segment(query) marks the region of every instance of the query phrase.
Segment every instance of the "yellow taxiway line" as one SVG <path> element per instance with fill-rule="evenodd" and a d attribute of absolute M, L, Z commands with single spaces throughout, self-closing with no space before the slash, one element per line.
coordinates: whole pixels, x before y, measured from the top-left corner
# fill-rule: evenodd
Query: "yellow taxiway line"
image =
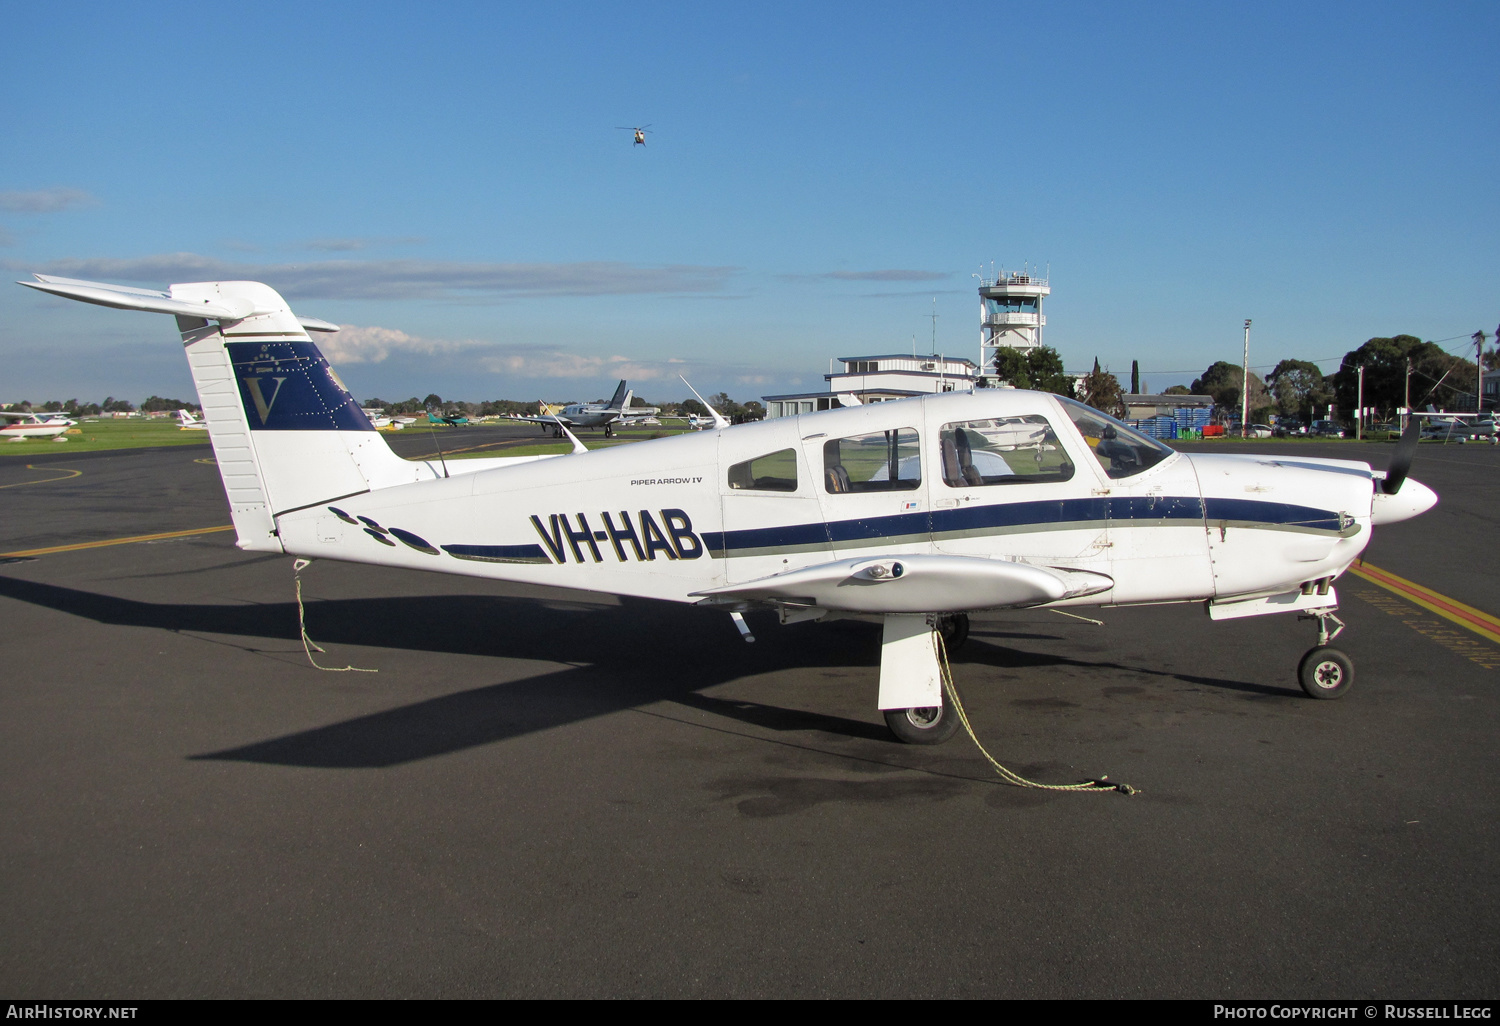
<path fill-rule="evenodd" d="M 1405 579 L 1367 563 L 1355 563 L 1348 572 L 1388 590 L 1493 642 L 1500 643 L 1500 619 L 1494 616 L 1445 596 L 1440 593 Z"/>
<path fill-rule="evenodd" d="M 233 525 L 222 525 L 212 527 L 159 533 L 26 550 L 7 552 L 0 552 L 0 558 L 37 556 L 118 545 L 192 536 L 233 530 Z"/>
<path fill-rule="evenodd" d="M 82 475 L 82 471 L 63 468 L 38 467 L 27 463 L 25 470 L 39 470 L 58 469 L 63 471 L 62 476 L 43 479 L 39 480 L 18 482 L 4 485 L 0 485 L 0 489 L 19 487 L 72 479 Z"/>

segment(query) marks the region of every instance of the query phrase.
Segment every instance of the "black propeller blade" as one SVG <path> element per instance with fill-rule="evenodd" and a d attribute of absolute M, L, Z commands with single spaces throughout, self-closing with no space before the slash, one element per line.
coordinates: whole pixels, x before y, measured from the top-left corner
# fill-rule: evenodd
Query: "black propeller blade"
<path fill-rule="evenodd" d="M 1420 425 L 1418 418 L 1412 417 L 1397 444 L 1386 473 L 1385 479 L 1380 482 L 1380 492 L 1393 495 L 1398 493 L 1408 474 L 1419 441 Z"/>

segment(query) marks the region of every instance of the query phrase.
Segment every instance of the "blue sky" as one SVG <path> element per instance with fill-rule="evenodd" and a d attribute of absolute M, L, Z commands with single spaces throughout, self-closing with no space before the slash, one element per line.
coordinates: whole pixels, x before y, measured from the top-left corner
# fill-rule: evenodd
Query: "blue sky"
<path fill-rule="evenodd" d="M 819 386 L 830 357 L 930 348 L 935 296 L 939 352 L 976 357 L 975 270 L 1050 266 L 1047 340 L 1074 370 L 1099 360 L 1124 376 L 1137 358 L 1152 389 L 1190 380 L 1216 358 L 1239 362 L 1242 319 L 1253 317 L 1252 366 L 1290 357 L 1335 359 L 1368 337 L 1402 332 L 1443 340 L 1500 323 L 1500 5 L 1462 4 L 462 4 L 135 4 L 7 6 L 0 52 L 0 261 L 13 280 L 32 270 L 157 287 L 176 281 L 253 277 L 281 290 L 298 312 L 350 326 L 325 347 L 359 397 L 596 398 L 626 375 L 648 399 L 681 398 L 680 370 L 702 391 L 750 397 Z M 11 286 L 0 290 L 0 400 L 192 394 L 169 318 L 88 308 Z M 653 125 L 644 149 L 614 126 Z"/>

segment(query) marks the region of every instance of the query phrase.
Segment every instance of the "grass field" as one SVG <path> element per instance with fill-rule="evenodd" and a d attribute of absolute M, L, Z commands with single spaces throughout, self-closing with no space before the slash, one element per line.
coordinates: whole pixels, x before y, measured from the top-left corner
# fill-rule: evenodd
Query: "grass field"
<path fill-rule="evenodd" d="M 63 436 L 64 442 L 44 438 L 0 442 L 0 456 L 33 456 L 52 453 L 195 444 L 207 444 L 207 431 L 180 431 L 175 417 L 169 420 L 120 419 L 114 420 L 82 421 Z"/>

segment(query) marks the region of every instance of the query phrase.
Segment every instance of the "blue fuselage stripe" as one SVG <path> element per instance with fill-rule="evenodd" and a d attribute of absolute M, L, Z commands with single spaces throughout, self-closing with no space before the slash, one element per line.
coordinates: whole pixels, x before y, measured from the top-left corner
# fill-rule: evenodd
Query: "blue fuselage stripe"
<path fill-rule="evenodd" d="M 928 534 L 933 535 L 973 534 L 1029 527 L 1063 529 L 1075 524 L 1079 529 L 1106 522 L 1173 521 L 1186 523 L 1222 520 L 1271 526 L 1295 526 L 1334 531 L 1341 530 L 1339 514 L 1308 507 L 1255 500 L 1199 498 L 1195 496 L 1103 496 L 1031 502 L 1005 503 L 877 517 L 722 532 L 705 532 L 702 537 L 709 550 L 718 555 L 745 550 L 869 541 Z"/>

